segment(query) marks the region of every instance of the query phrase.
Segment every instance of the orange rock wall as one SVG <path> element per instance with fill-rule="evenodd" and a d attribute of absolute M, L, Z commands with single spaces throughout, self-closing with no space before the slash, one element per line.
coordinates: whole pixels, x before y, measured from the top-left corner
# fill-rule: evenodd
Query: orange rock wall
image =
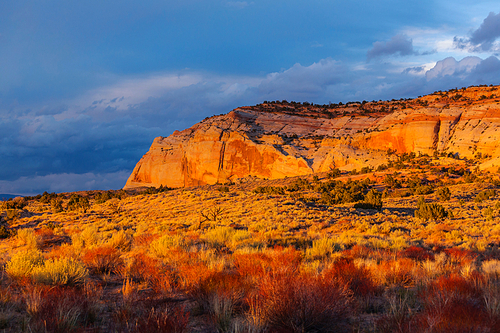
<path fill-rule="evenodd" d="M 181 132 L 177 131 L 167 138 L 161 137 L 155 139 L 150 149 L 137 164 L 126 184 L 126 188 L 141 186 L 158 186 L 181 187 L 220 183 L 250 176 L 273 179 L 327 171 L 337 166 L 347 170 L 386 163 L 388 149 L 395 150 L 400 153 L 411 152 L 432 154 L 435 150 L 456 153 L 464 157 L 470 157 L 479 152 L 493 156 L 490 165 L 497 167 L 500 155 L 500 101 L 492 99 L 482 102 L 484 93 L 480 88 L 469 89 L 461 95 L 470 99 L 464 102 L 441 101 L 435 94 L 421 98 L 429 105 L 413 104 L 409 107 L 392 112 L 365 115 L 345 113 L 333 118 L 292 115 L 275 112 L 264 112 L 248 107 L 236 109 L 225 115 L 209 118 Z M 481 98 L 477 102 L 471 98 Z M 347 110 L 357 110 L 352 106 Z"/>

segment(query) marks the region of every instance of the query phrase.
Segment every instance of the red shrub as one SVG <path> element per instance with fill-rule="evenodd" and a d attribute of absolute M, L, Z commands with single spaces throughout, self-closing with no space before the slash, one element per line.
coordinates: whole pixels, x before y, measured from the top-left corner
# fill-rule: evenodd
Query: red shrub
<path fill-rule="evenodd" d="M 404 287 L 412 286 L 414 282 L 414 278 L 412 274 L 413 269 L 415 264 L 411 259 L 403 258 L 402 259 L 394 260 L 389 261 L 380 263 L 377 268 L 383 275 L 383 281 L 386 285 Z"/>
<path fill-rule="evenodd" d="M 148 247 L 151 243 L 151 242 L 159 237 L 158 235 L 144 234 L 140 234 L 142 235 L 135 236 L 134 239 L 134 244 L 137 246 L 144 246 Z"/>
<path fill-rule="evenodd" d="M 445 249 L 444 251 L 448 256 L 451 262 L 455 264 L 461 264 L 470 263 L 474 261 L 478 258 L 478 254 L 472 251 L 458 248 L 451 248 L 449 249 Z"/>
<path fill-rule="evenodd" d="M 188 331 L 189 317 L 189 313 L 182 307 L 169 304 L 161 304 L 157 301 L 138 300 L 133 306 L 126 305 L 122 308 L 117 310 L 114 315 L 110 331 L 124 333 L 164 333 L 162 332 L 182 333 Z"/>
<path fill-rule="evenodd" d="M 422 248 L 420 247 L 412 246 L 399 253 L 402 256 L 411 259 L 419 261 L 432 260 L 434 260 L 434 254 L 429 251 Z"/>
<path fill-rule="evenodd" d="M 432 283 L 430 287 L 433 293 L 444 292 L 449 295 L 457 295 L 461 297 L 468 298 L 480 298 L 482 293 L 480 287 L 474 277 L 479 278 L 476 274 L 472 279 L 467 279 L 457 274 L 453 274 L 449 276 L 443 276 L 438 278 Z"/>
<path fill-rule="evenodd" d="M 132 257 L 130 262 L 125 271 L 125 276 L 134 280 L 137 281 L 147 282 L 152 289 L 157 292 L 170 292 L 175 286 L 175 280 L 174 275 L 171 269 L 165 266 L 158 260 L 150 257 L 142 253 L 137 253 Z"/>
<path fill-rule="evenodd" d="M 489 318 L 485 308 L 481 291 L 475 281 L 456 275 L 451 275 L 446 277 L 440 277 L 435 281 L 425 290 L 421 294 L 424 310 L 417 316 L 418 322 L 418 326 L 421 331 L 446 332 L 488 332 Z"/>
<path fill-rule="evenodd" d="M 92 310 L 91 304 L 82 290 L 69 288 L 41 286 L 32 286 L 25 289 L 23 294 L 28 311 L 32 318 L 31 327 L 34 331 L 55 332 L 71 332 L 82 328 L 92 324 L 95 319 L 96 315 Z"/>
<path fill-rule="evenodd" d="M 109 246 L 104 246 L 92 249 L 86 251 L 82 258 L 83 263 L 88 267 L 91 272 L 97 274 L 112 273 L 116 273 L 123 268 L 123 261 L 120 256 L 120 252 L 116 248 Z"/>
<path fill-rule="evenodd" d="M 302 253 L 292 248 L 285 249 L 281 248 L 274 248 L 276 249 L 265 254 L 261 253 L 251 254 L 237 254 L 233 255 L 235 265 L 239 273 L 244 276 L 259 277 L 269 272 L 276 273 L 294 272 L 298 271 L 302 258 Z"/>
<path fill-rule="evenodd" d="M 167 307 L 162 309 L 152 308 L 149 312 L 137 319 L 136 324 L 131 331 L 141 333 L 145 332 L 152 333 L 162 333 L 166 332 L 173 333 L 182 333 L 187 331 L 189 320 L 189 313 L 182 308 L 176 307 Z"/>
<path fill-rule="evenodd" d="M 328 269 L 323 272 L 323 276 L 327 279 L 334 280 L 341 280 L 352 290 L 355 296 L 363 296 L 374 293 L 378 290 L 372 279 L 370 271 L 364 267 L 356 267 L 351 260 L 344 259 L 336 262 Z"/>
<path fill-rule="evenodd" d="M 198 285 L 193 287 L 189 292 L 189 294 L 198 304 L 204 312 L 209 312 L 212 310 L 211 306 L 215 298 L 221 299 L 225 299 L 231 302 L 234 311 L 240 311 L 243 306 L 243 302 L 245 297 L 249 292 L 251 288 L 250 284 L 246 282 L 243 276 L 234 272 L 224 271 L 222 272 L 214 272 L 202 280 Z"/>
<path fill-rule="evenodd" d="M 353 259 L 360 258 L 364 259 L 372 257 L 374 253 L 373 249 L 370 248 L 365 246 L 359 245 L 354 245 L 352 248 L 343 252 L 346 256 L 351 258 Z"/>
<path fill-rule="evenodd" d="M 258 293 L 250 299 L 250 316 L 260 323 L 268 327 L 270 332 L 338 332 L 349 331 L 348 318 L 351 313 L 352 298 L 347 286 L 340 281 L 321 277 L 302 274 L 268 274 L 261 282 Z"/>

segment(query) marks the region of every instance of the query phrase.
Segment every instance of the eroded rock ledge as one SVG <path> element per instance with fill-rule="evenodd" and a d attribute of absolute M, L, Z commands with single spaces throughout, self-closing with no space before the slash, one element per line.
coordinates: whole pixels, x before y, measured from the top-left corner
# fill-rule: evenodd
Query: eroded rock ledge
<path fill-rule="evenodd" d="M 492 156 L 482 168 L 497 168 L 500 164 L 500 88 L 496 87 L 471 87 L 436 93 L 415 99 L 398 101 L 350 103 L 343 105 L 316 105 L 282 102 L 264 103 L 256 106 L 238 108 L 225 115 L 208 118 L 181 132 L 177 131 L 167 137 L 155 138 L 150 149 L 137 164 L 126 184 L 125 188 L 153 186 L 183 187 L 227 182 L 250 176 L 273 179 L 328 171 L 336 167 L 346 170 L 358 169 L 364 166 L 375 167 L 387 161 L 387 150 L 432 154 L 438 152 L 458 153 L 459 157 L 471 157 L 478 153 Z"/>

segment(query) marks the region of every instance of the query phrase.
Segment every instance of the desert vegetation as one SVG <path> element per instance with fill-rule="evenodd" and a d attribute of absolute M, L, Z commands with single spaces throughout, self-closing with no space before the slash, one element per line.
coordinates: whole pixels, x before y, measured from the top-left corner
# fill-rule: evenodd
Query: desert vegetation
<path fill-rule="evenodd" d="M 234 184 L 223 184 L 181 189 L 160 188 L 134 192 L 116 191 L 98 191 L 41 195 L 2 202 L 1 227 L 0 329 L 4 332 L 494 332 L 500 331 L 500 231 L 498 225 L 500 202 L 498 197 L 499 175 L 477 170 L 478 160 L 458 160 L 438 153 L 434 156 L 390 153 L 391 157 L 384 168 L 347 173 L 336 169 L 327 173 L 277 180 L 246 179 Z"/>

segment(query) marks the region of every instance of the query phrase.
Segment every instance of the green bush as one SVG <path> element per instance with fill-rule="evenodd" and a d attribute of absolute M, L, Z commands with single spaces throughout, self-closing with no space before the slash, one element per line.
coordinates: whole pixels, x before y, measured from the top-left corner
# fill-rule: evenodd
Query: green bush
<path fill-rule="evenodd" d="M 296 180 L 291 184 L 292 185 L 287 186 L 287 190 L 292 192 L 295 191 L 311 189 L 312 187 L 310 183 L 305 179 L 300 178 Z"/>
<path fill-rule="evenodd" d="M 487 200 L 495 196 L 496 195 L 496 191 L 493 189 L 488 189 L 490 190 L 485 190 L 478 193 L 474 200 L 476 202 L 481 202 L 485 200 Z"/>
<path fill-rule="evenodd" d="M 446 201 L 450 200 L 451 196 L 451 193 L 448 187 L 442 187 L 438 189 L 436 193 L 440 200 L 442 201 Z"/>
<path fill-rule="evenodd" d="M 444 207 L 438 204 L 434 203 L 427 203 L 420 201 L 417 210 L 415 210 L 415 217 L 426 220 L 439 220 L 443 219 L 448 216 L 448 212 L 444 209 Z"/>
<path fill-rule="evenodd" d="M 284 195 L 285 193 L 285 191 L 283 187 L 263 186 L 259 186 L 261 187 L 257 187 L 254 191 L 256 193 L 264 194 L 277 195 Z"/>
<path fill-rule="evenodd" d="M 376 190 L 372 189 L 365 195 L 364 201 L 356 203 L 353 208 L 372 209 L 381 210 L 383 205 L 382 198 L 382 193 Z"/>
<path fill-rule="evenodd" d="M 394 175 L 388 174 L 383 181 L 386 184 L 391 188 L 396 189 L 396 188 L 400 188 L 402 187 L 401 182 L 397 179 L 395 173 Z"/>
<path fill-rule="evenodd" d="M 63 207 L 62 205 L 63 201 L 61 198 L 57 198 L 57 197 L 50 200 L 51 209 L 53 213 L 58 213 L 63 211 Z"/>
<path fill-rule="evenodd" d="M 0 227 L 0 239 L 3 239 L 8 238 L 14 235 L 14 233 L 9 229 L 6 226 L 2 225 Z"/>
<path fill-rule="evenodd" d="M 347 182 L 336 181 L 332 181 L 318 185 L 316 189 L 317 191 L 321 192 L 321 197 L 320 202 L 327 205 L 333 205 L 345 203 L 349 203 L 359 201 L 365 199 L 364 193 L 368 186 L 366 183 L 358 181 L 352 181 L 348 180 Z"/>
<path fill-rule="evenodd" d="M 327 173 L 327 178 L 332 179 L 339 177 L 341 174 L 341 173 L 340 169 L 336 168 L 332 170 Z"/>
<path fill-rule="evenodd" d="M 142 192 L 140 193 L 143 194 L 155 194 L 164 192 L 169 191 L 173 189 L 166 186 L 160 185 L 160 186 L 156 188 L 157 187 L 150 187 Z"/>
<path fill-rule="evenodd" d="M 414 188 L 414 194 L 419 195 L 429 194 L 433 193 L 434 190 L 432 186 L 430 185 L 420 185 Z"/>
<path fill-rule="evenodd" d="M 67 205 L 67 209 L 70 210 L 83 210 L 83 212 L 86 212 L 90 207 L 90 203 L 87 197 L 80 196 L 75 194 L 73 194 L 70 198 L 70 199 Z"/>

